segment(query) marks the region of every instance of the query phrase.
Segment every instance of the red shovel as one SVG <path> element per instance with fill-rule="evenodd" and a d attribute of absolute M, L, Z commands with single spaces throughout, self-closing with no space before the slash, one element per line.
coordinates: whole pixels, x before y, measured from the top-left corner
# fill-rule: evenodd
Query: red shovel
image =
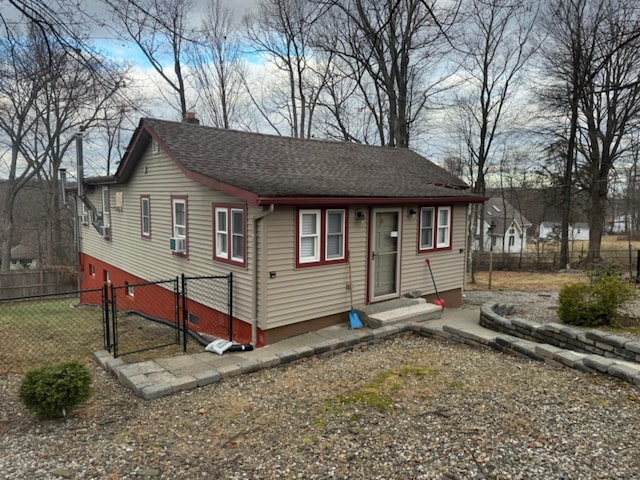
<path fill-rule="evenodd" d="M 429 259 L 427 257 L 426 262 L 434 287 L 436 295 L 436 299 L 433 303 L 439 306 L 444 310 L 445 306 L 445 302 L 444 300 L 440 298 L 436 284 L 432 271 Z"/>

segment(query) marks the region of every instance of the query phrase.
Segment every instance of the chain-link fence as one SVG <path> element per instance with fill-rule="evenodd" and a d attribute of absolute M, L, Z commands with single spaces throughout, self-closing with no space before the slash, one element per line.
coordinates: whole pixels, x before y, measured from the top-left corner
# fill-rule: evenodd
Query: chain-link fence
<path fill-rule="evenodd" d="M 517 271 L 556 271 L 567 267 L 560 265 L 560 251 L 550 249 L 542 250 L 517 253 L 511 253 L 483 251 L 473 252 L 473 268 L 476 272 L 489 270 L 490 264 L 494 270 Z M 603 261 L 619 274 L 633 278 L 638 275 L 640 263 L 640 252 L 629 249 L 620 249 L 616 250 L 601 250 L 601 256 Z M 570 250 L 569 255 L 569 261 L 571 268 L 576 269 L 589 268 L 590 266 L 587 261 L 588 252 L 583 248 Z"/>
<path fill-rule="evenodd" d="M 111 285 L 109 291 L 109 317 L 106 325 L 108 342 L 107 347 L 116 357 L 138 353 L 170 346 L 178 346 L 182 343 L 182 350 L 187 351 L 187 337 L 181 321 L 180 308 L 180 295 L 178 277 L 176 279 L 118 286 Z"/>
<path fill-rule="evenodd" d="M 161 355 L 168 356 L 191 351 L 201 351 L 204 338 L 197 332 L 207 332 L 221 338 L 232 338 L 232 276 L 184 277 L 161 281 L 119 285 L 108 284 L 99 289 L 0 300 L 0 374 L 11 372 L 20 373 L 34 367 L 71 359 L 90 360 L 94 351 L 108 350 L 116 357 L 126 356 L 126 361 L 139 361 Z M 191 337 L 199 341 L 186 341 Z"/>
<path fill-rule="evenodd" d="M 0 301 L 0 373 L 20 373 L 28 369 L 56 362 L 73 359 L 90 360 L 93 352 L 104 349 L 104 302 L 103 289 L 35 296 Z"/>

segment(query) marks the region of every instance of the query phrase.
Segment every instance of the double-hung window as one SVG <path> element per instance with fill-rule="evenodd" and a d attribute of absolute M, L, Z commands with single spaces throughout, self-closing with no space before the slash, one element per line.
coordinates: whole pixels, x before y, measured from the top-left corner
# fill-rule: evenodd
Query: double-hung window
<path fill-rule="evenodd" d="M 110 193 L 108 187 L 103 187 L 101 192 L 102 202 L 102 236 L 107 239 L 110 239 L 111 235 L 110 210 Z"/>
<path fill-rule="evenodd" d="M 320 248 L 321 210 L 301 210 L 299 213 L 299 263 L 314 263 L 320 261 Z"/>
<path fill-rule="evenodd" d="M 445 207 L 423 207 L 420 212 L 419 239 L 419 251 L 438 249 L 446 249 L 451 247 L 451 207 L 447 206 Z"/>
<path fill-rule="evenodd" d="M 344 241 L 345 217 L 345 210 L 327 210 L 325 214 L 326 222 L 326 235 L 325 258 L 327 261 L 344 259 L 345 255 L 344 254 L 345 245 Z"/>
<path fill-rule="evenodd" d="M 177 199 L 172 199 L 173 213 L 173 236 L 180 238 L 186 238 L 187 231 L 186 220 L 187 216 L 186 215 L 186 199 Z"/>
<path fill-rule="evenodd" d="M 140 197 L 141 230 L 141 234 L 143 238 L 151 238 L 150 210 L 150 197 L 147 195 Z"/>
<path fill-rule="evenodd" d="M 245 210 L 243 206 L 236 206 L 218 205 L 214 207 L 214 259 L 220 261 L 241 265 L 245 265 L 246 261 L 246 250 L 245 246 L 246 232 Z"/>
<path fill-rule="evenodd" d="M 451 217 L 451 207 L 438 207 L 437 239 L 436 248 L 446 248 L 450 247 Z"/>
<path fill-rule="evenodd" d="M 186 257 L 188 254 L 188 204 L 186 196 L 171 196 L 172 214 L 172 249 L 175 254 Z"/>
<path fill-rule="evenodd" d="M 426 207 L 421 209 L 420 228 L 420 250 L 433 249 L 434 240 L 435 207 Z"/>
<path fill-rule="evenodd" d="M 306 266 L 336 262 L 343 262 L 347 259 L 345 255 L 346 241 L 346 209 L 299 209 L 298 214 L 297 237 L 297 266 Z"/>
<path fill-rule="evenodd" d="M 90 219 L 89 212 L 88 212 L 86 204 L 83 202 L 81 202 L 81 215 L 80 220 L 81 218 L 81 224 L 86 226 L 90 224 Z"/>

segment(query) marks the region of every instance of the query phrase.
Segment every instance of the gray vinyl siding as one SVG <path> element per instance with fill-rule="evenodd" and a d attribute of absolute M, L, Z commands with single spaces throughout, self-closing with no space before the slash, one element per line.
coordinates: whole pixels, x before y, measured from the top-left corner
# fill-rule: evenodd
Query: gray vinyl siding
<path fill-rule="evenodd" d="M 403 209 L 402 276 L 401 293 L 404 294 L 417 289 L 424 294 L 431 294 L 435 292 L 425 259 L 430 260 L 433 273 L 439 292 L 461 288 L 463 284 L 465 255 L 466 219 L 467 206 L 452 206 L 452 242 L 451 249 L 429 252 L 418 252 L 417 246 L 418 238 L 418 224 L 419 218 L 411 219 L 407 213 L 407 209 Z"/>
<path fill-rule="evenodd" d="M 265 247 L 268 264 L 267 270 L 276 273 L 276 278 L 263 277 L 266 287 L 266 294 L 262 299 L 260 309 L 259 328 L 266 329 L 348 311 L 350 307 L 349 292 L 346 288 L 348 281 L 348 264 L 325 265 L 316 267 L 296 268 L 295 250 L 296 234 L 296 209 L 292 207 L 280 207 L 268 219 L 269 243 Z M 433 284 L 429 275 L 425 259 L 430 259 L 439 292 L 461 288 L 463 283 L 466 215 L 466 206 L 457 206 L 452 209 L 452 249 L 428 253 L 417 253 L 417 219 L 406 218 L 408 209 L 402 208 L 401 295 L 418 289 L 424 294 L 434 293 Z M 355 210 L 364 210 L 368 212 L 368 207 L 352 207 L 347 210 L 349 245 L 353 283 L 353 300 L 355 305 L 364 304 L 367 298 L 366 278 L 368 247 L 368 224 L 355 221 Z"/>
<path fill-rule="evenodd" d="M 144 280 L 158 280 L 172 278 L 183 273 L 187 275 L 225 275 L 232 271 L 234 275 L 234 316 L 249 321 L 252 317 L 253 280 L 248 268 L 251 264 L 252 250 L 252 215 L 257 209 L 248 209 L 246 222 L 247 268 L 213 261 L 213 218 L 212 203 L 240 203 L 237 199 L 202 185 L 185 177 L 181 170 L 164 154 L 152 155 L 149 149 L 127 184 L 110 186 L 112 241 L 102 239 L 92 227 L 82 229 L 82 251 Z M 172 196 L 187 196 L 187 224 L 188 258 L 173 255 L 169 248 L 169 239 L 172 235 Z M 140 195 L 150 195 L 151 239 L 144 239 L 141 235 Z M 96 208 L 101 209 L 100 186 L 88 193 Z M 115 207 L 116 192 L 123 192 L 124 200 L 122 210 Z"/>
<path fill-rule="evenodd" d="M 296 209 L 292 207 L 276 208 L 275 213 L 268 218 L 268 228 L 269 240 L 266 250 L 268 265 L 267 270 L 276 273 L 276 278 L 268 278 L 266 282 L 268 305 L 260 305 L 265 314 L 260 317 L 259 326 L 264 329 L 277 327 L 329 315 L 345 312 L 350 309 L 349 291 L 346 287 L 349 282 L 347 264 L 341 264 L 296 268 Z M 357 224 L 354 220 L 353 208 L 346 210 L 348 223 L 349 243 L 353 272 L 353 287 L 354 303 L 364 303 L 365 297 L 366 224 Z"/>

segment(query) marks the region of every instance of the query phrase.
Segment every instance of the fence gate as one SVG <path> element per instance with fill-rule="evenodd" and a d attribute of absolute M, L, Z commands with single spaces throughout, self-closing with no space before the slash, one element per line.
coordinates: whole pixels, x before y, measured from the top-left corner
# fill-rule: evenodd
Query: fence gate
<path fill-rule="evenodd" d="M 127 284 L 120 286 L 110 285 L 108 302 L 105 318 L 105 337 L 107 341 L 107 349 L 113 353 L 114 358 L 121 356 L 180 344 L 181 334 L 185 330 L 180 321 L 180 306 L 179 277 L 172 280 L 168 280 L 135 284 Z M 186 336 L 183 335 L 184 348 L 186 351 Z"/>
<path fill-rule="evenodd" d="M 198 331 L 217 332 L 217 336 L 221 337 L 226 333 L 227 338 L 233 342 L 233 273 L 227 275 L 217 276 L 188 276 L 182 275 L 182 297 L 183 323 L 185 330 L 185 335 L 188 327 Z"/>

